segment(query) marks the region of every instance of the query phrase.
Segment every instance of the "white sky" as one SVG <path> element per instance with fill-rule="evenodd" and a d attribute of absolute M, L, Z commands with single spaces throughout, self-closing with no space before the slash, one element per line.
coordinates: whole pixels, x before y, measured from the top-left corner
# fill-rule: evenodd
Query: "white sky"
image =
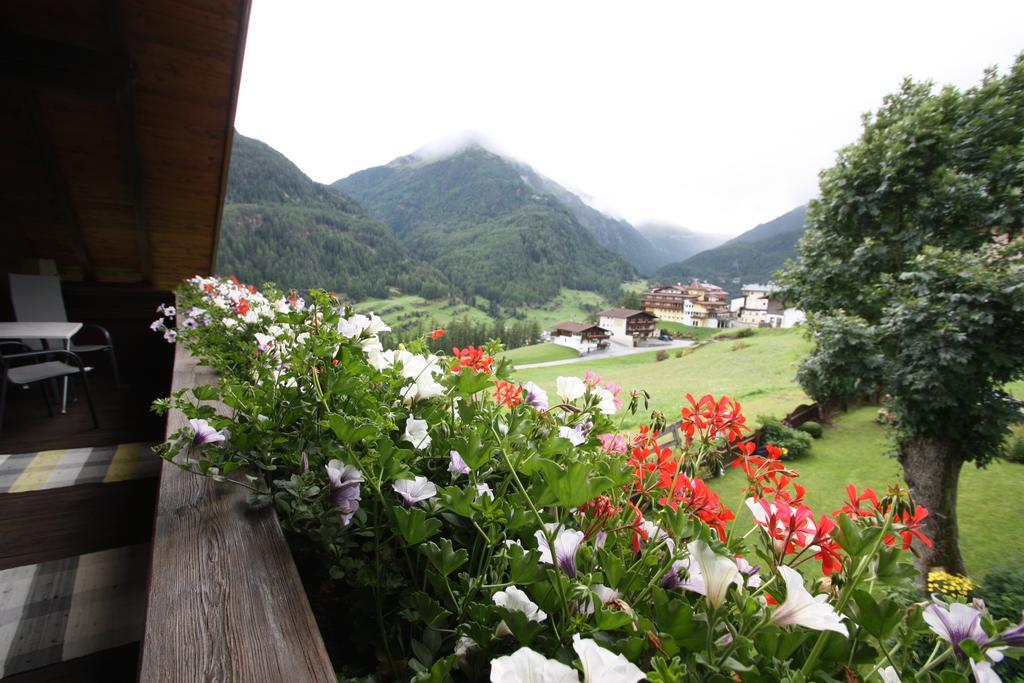
<path fill-rule="evenodd" d="M 923 2 L 859 0 L 855 2 L 698 2 L 528 0 L 453 2 L 253 0 L 236 126 L 241 133 L 263 140 L 286 155 L 315 180 L 327 183 L 471 130 L 544 174 L 593 198 L 595 205 L 637 222 L 660 220 L 710 232 L 735 234 L 783 213 L 816 194 L 818 171 L 832 163 L 837 150 L 858 137 L 862 112 L 875 109 L 906 75 L 965 87 L 978 82 L 986 66 L 998 65 L 1004 73 L 1024 46 L 1024 1 Z"/>

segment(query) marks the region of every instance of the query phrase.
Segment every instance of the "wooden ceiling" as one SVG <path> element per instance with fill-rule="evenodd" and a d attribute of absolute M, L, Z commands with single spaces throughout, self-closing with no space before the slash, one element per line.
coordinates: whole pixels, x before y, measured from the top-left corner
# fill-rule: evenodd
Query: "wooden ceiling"
<path fill-rule="evenodd" d="M 5 0 L 0 6 L 0 116 L 0 262 L 9 268 L 28 259 L 56 259 L 62 278 L 97 282 L 144 283 L 168 289 L 192 274 L 212 272 L 227 178 L 250 0 Z"/>

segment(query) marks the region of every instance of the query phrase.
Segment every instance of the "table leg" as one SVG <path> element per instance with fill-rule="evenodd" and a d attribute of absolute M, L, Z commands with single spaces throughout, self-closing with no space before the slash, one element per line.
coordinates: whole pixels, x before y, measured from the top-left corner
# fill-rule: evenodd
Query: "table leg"
<path fill-rule="evenodd" d="M 67 410 L 68 380 L 69 382 L 68 376 L 65 375 L 63 379 L 62 403 L 61 410 L 61 414 L 66 414 Z M 70 339 L 65 340 L 64 346 L 65 350 L 69 350 L 70 344 Z"/>

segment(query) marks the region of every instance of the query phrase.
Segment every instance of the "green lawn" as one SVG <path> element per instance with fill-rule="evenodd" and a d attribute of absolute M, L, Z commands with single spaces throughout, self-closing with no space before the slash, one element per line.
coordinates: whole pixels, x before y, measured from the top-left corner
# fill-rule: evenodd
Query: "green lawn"
<path fill-rule="evenodd" d="M 522 365 L 574 358 L 578 357 L 577 351 L 551 343 L 546 343 L 522 347 L 505 352 L 502 357 L 506 358 L 514 365 Z"/>
<path fill-rule="evenodd" d="M 623 400 L 628 403 L 628 392 L 633 389 L 646 389 L 652 396 L 652 409 L 663 410 L 669 422 L 677 420 L 687 391 L 697 396 L 707 393 L 732 396 L 742 404 L 744 411 L 752 421 L 761 413 L 782 417 L 799 404 L 810 401 L 795 381 L 796 364 L 810 347 L 798 330 L 766 330 L 756 330 L 755 336 L 739 341 L 717 341 L 677 358 L 674 349 L 667 360 L 657 362 L 654 352 L 564 366 L 529 369 L 517 372 L 516 377 L 522 381 L 532 380 L 553 394 L 556 377 L 564 375 L 582 375 L 588 369 L 623 387 Z M 623 427 L 631 428 L 648 421 L 648 414 L 635 416 L 624 415 Z"/>
<path fill-rule="evenodd" d="M 896 459 L 885 455 L 890 446 L 886 433 L 874 420 L 878 408 L 865 406 L 837 416 L 832 426 L 826 427 L 823 437 L 815 442 L 807 454 L 789 462 L 800 475 L 800 483 L 807 488 L 806 502 L 817 515 L 833 512 L 843 504 L 846 484 L 855 484 L 858 488 L 871 487 L 881 495 L 889 484 L 902 483 L 901 469 Z M 977 580 L 996 567 L 1019 566 L 1024 560 L 1024 534 L 1019 533 L 1020 524 L 1024 521 L 1024 498 L 1019 494 L 1024 487 L 1024 466 L 998 461 L 983 470 L 966 464 L 960 482 L 958 509 L 961 546 L 970 575 Z M 739 510 L 740 492 L 746 483 L 739 469 L 730 468 L 725 476 L 710 483 L 727 505 L 737 513 L 735 533 L 744 533 L 752 524 L 750 513 L 745 506 Z"/>

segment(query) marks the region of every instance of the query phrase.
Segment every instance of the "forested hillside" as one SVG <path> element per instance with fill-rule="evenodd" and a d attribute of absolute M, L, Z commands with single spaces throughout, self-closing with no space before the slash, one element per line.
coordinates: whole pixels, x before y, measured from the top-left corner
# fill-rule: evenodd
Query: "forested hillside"
<path fill-rule="evenodd" d="M 783 267 L 787 259 L 795 257 L 797 243 L 803 234 L 806 206 L 800 206 L 773 220 L 758 226 L 717 247 L 697 254 L 683 261 L 666 265 L 658 271 L 658 276 L 663 280 L 684 281 L 696 278 L 719 284 L 738 297 L 740 288 L 745 284 L 766 282 L 772 278 L 773 273 Z"/>
<path fill-rule="evenodd" d="M 235 134 L 219 247 L 217 272 L 236 275 L 247 282 L 273 281 L 283 288 L 329 287 L 354 300 L 387 295 L 389 286 L 430 298 L 448 295 L 449 285 L 436 269 L 410 256 L 384 223 L 368 214 L 359 204 L 336 189 L 314 182 L 280 153 L 260 141 Z"/>
<path fill-rule="evenodd" d="M 363 170 L 332 185 L 351 195 L 387 223 L 410 252 L 439 268 L 465 301 L 479 295 L 502 306 L 541 304 L 557 296 L 563 287 L 599 292 L 611 297 L 617 296 L 621 283 L 635 273 L 633 267 L 601 246 L 565 205 L 525 180 L 520 167 L 478 146 L 472 146 L 442 159 L 423 159 L 413 156 L 402 157 L 385 166 Z"/>

